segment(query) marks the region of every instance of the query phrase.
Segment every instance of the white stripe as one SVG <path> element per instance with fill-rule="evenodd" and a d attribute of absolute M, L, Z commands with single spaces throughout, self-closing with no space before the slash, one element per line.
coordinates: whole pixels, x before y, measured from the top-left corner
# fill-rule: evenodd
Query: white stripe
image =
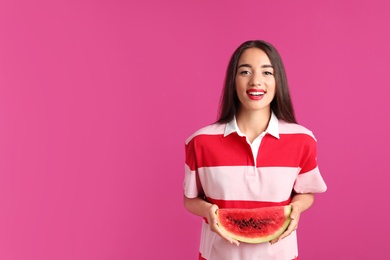
<path fill-rule="evenodd" d="M 293 186 L 299 172 L 301 168 L 287 167 L 264 167 L 256 168 L 252 166 L 232 166 L 226 167 L 222 166 L 220 167 L 205 167 L 198 169 L 199 176 L 204 191 L 207 196 L 214 199 L 229 200 L 261 201 L 276 202 L 286 201 L 290 197 Z"/>

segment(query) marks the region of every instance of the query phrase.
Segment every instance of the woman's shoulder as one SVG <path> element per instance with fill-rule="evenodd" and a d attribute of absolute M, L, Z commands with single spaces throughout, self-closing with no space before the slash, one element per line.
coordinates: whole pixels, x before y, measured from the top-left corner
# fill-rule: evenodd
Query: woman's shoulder
<path fill-rule="evenodd" d="M 296 123 L 291 123 L 281 120 L 279 120 L 279 133 L 282 134 L 301 134 L 310 136 L 315 139 L 315 137 L 312 131 L 307 128 L 306 127 Z"/>
<path fill-rule="evenodd" d="M 213 123 L 215 124 L 208 125 L 199 129 L 190 136 L 187 138 L 186 143 L 187 144 L 196 137 L 204 135 L 219 135 L 224 134 L 226 124 L 222 123 Z"/>

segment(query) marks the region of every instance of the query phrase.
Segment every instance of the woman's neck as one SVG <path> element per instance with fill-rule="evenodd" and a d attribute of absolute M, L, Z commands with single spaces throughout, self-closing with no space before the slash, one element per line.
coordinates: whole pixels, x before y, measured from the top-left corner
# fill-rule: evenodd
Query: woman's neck
<path fill-rule="evenodd" d="M 248 138 L 251 143 L 262 133 L 267 129 L 268 125 L 271 115 L 271 110 L 269 109 L 264 109 L 266 110 L 252 111 L 254 112 L 243 111 L 239 111 L 236 116 L 236 118 L 237 124 L 241 132 L 245 134 Z"/>

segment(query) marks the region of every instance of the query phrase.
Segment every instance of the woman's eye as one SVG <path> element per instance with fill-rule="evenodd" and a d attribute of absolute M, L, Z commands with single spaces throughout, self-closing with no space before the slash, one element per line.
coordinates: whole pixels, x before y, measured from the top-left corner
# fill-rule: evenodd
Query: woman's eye
<path fill-rule="evenodd" d="M 250 72 L 246 70 L 244 71 L 242 71 L 238 74 L 246 75 L 250 74 Z"/>
<path fill-rule="evenodd" d="M 265 71 L 264 74 L 267 75 L 273 75 L 273 73 L 269 71 Z"/>

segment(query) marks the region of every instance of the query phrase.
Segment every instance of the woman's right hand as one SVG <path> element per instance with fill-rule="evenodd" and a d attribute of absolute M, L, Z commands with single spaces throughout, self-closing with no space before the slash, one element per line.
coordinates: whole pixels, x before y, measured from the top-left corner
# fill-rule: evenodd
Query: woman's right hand
<path fill-rule="evenodd" d="M 228 236 L 220 229 L 218 225 L 218 221 L 216 213 L 218 209 L 218 206 L 214 204 L 212 204 L 209 208 L 207 218 L 210 228 L 210 230 L 214 232 L 224 239 L 226 240 L 230 243 L 239 246 L 239 242 L 237 240 L 233 239 Z"/>
<path fill-rule="evenodd" d="M 228 236 L 220 229 L 218 225 L 218 221 L 216 213 L 218 209 L 218 206 L 214 204 L 211 204 L 200 197 L 190 198 L 184 196 L 184 205 L 187 210 L 196 215 L 207 218 L 208 223 L 210 227 L 210 230 L 214 232 L 227 241 L 232 244 L 239 245 L 239 243 L 237 240 L 233 239 Z"/>

